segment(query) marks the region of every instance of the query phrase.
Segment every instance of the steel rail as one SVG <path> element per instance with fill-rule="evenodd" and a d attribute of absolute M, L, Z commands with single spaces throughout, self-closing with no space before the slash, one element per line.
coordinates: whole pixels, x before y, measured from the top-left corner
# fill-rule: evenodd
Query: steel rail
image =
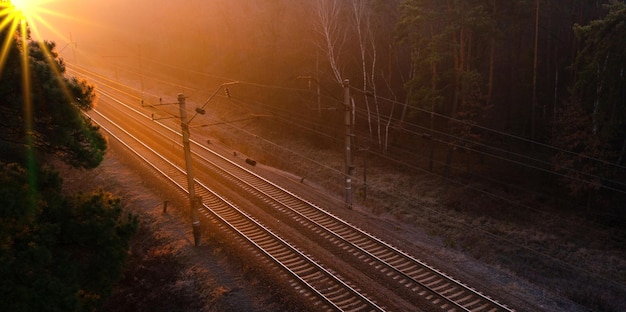
<path fill-rule="evenodd" d="M 343 311 L 384 311 L 384 309 L 323 267 L 289 243 L 275 234 L 268 228 L 264 226 L 223 197 L 215 193 L 199 181 L 195 181 L 196 185 L 200 187 L 204 196 L 202 213 L 207 217 L 216 219 L 236 233 L 290 275 L 334 310 Z M 103 129 L 162 176 L 178 187 L 179 191 L 187 192 L 184 175 L 184 170 L 167 159 L 136 137 L 96 110 L 92 110 L 122 132 L 154 155 L 162 162 L 170 166 L 169 170 L 162 169 L 146 156 L 121 138 L 101 122 L 92 119 Z M 204 202 L 210 202 L 211 209 Z M 171 175 L 179 175 L 177 179 Z"/>
<path fill-rule="evenodd" d="M 383 266 L 377 266 L 379 271 L 393 271 L 405 279 L 390 277 L 391 280 L 397 280 L 403 288 L 409 287 L 408 281 L 412 281 L 417 286 L 410 286 L 416 291 L 421 287 L 428 291 L 419 293 L 423 296 L 431 296 L 429 300 L 435 305 L 447 310 L 472 311 L 482 310 L 487 311 L 512 311 L 511 309 L 448 275 L 375 236 L 347 222 L 325 210 L 238 164 L 202 146 L 202 147 L 227 163 L 229 167 L 225 168 L 211 160 L 198 154 L 197 157 L 212 165 L 215 172 L 228 178 L 232 178 L 242 188 L 251 193 L 271 199 L 276 205 L 277 210 L 286 211 L 291 214 L 293 219 L 310 228 L 312 226 L 317 229 L 310 229 L 316 233 L 321 234 L 318 229 L 328 234 L 327 240 L 344 249 L 345 245 L 351 246 L 354 250 L 348 251 L 353 254 L 357 251 L 366 255 Z M 246 175 L 246 178 L 234 173 L 233 166 Z M 355 254 L 361 261 L 366 261 Z M 373 266 L 371 262 L 367 265 Z"/>
<path fill-rule="evenodd" d="M 380 264 L 376 270 L 385 272 L 390 270 L 403 277 L 402 280 L 392 275 L 391 280 L 398 281 L 404 288 L 409 287 L 428 299 L 432 304 L 448 310 L 461 311 L 512 311 L 510 308 L 455 279 L 447 274 L 433 267 L 375 236 L 347 222 L 301 197 L 198 143 L 192 140 L 194 144 L 224 162 L 228 168 L 195 152 L 195 157 L 202 160 L 213 167 L 213 171 L 227 178 L 235 179 L 239 186 L 258 196 L 264 196 L 272 200 L 284 210 L 291 212 L 300 223 L 304 220 L 327 233 L 342 242 L 333 241 L 335 245 L 345 243 Z M 176 131 L 164 124 L 160 123 L 167 130 L 177 135 Z M 148 117 L 132 107 L 127 107 L 147 118 Z M 412 282 L 415 286 L 409 286 L 408 281 Z M 106 96 L 114 97 L 107 92 Z M 375 267 L 370 261 L 369 265 Z M 361 261 L 366 261 L 356 256 Z M 239 176 L 233 172 L 239 172 Z M 117 102 L 124 105 L 122 101 Z"/>
<path fill-rule="evenodd" d="M 309 224 L 321 229 L 328 235 L 342 241 L 334 240 L 336 245 L 344 244 L 350 246 L 350 252 L 355 253 L 355 258 L 357 253 L 363 254 L 379 264 L 374 266 L 371 261 L 367 264 L 376 267 L 381 271 L 391 270 L 404 278 L 392 278 L 407 287 L 407 280 L 412 281 L 428 291 L 419 292 L 424 296 L 436 295 L 431 301 L 442 308 L 451 310 L 472 311 L 480 310 L 491 311 L 512 311 L 511 309 L 435 268 L 363 230 L 356 227 L 325 210 L 238 164 L 219 154 L 192 139 L 192 143 L 222 160 L 228 163 L 228 170 L 195 152 L 196 156 L 211 164 L 223 175 L 228 175 L 244 184 L 243 188 L 271 199 L 285 211 L 290 211 L 292 217 L 302 224 L 304 219 Z M 141 112 L 116 99 L 106 92 L 98 91 L 146 118 L 150 118 Z M 233 165 L 244 174 L 255 178 L 242 178 L 232 173 Z M 157 123 L 172 133 L 179 135 L 177 131 L 160 122 Z M 447 302 L 441 305 L 440 300 Z M 255 185 L 253 181 L 261 181 Z M 422 268 L 430 272 L 425 273 Z M 439 276 L 433 279 L 433 275 Z"/>

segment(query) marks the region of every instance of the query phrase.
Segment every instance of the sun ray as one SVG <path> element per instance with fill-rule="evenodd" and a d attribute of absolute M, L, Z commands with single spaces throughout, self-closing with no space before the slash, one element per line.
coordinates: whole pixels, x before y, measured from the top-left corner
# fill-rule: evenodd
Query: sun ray
<path fill-rule="evenodd" d="M 31 28 L 36 38 L 42 38 L 39 25 L 40 25 L 48 30 L 53 32 L 53 33 L 61 38 L 66 39 L 67 39 L 65 35 L 62 34 L 50 24 L 43 18 L 42 18 L 38 16 L 34 18 L 35 22 L 28 25 L 32 25 Z"/>
<path fill-rule="evenodd" d="M 10 51 L 12 41 L 16 39 L 9 34 L 16 34 L 19 25 L 23 25 L 19 32 L 23 33 L 21 38 L 23 46 L 27 48 L 29 39 L 27 36 L 29 29 L 35 39 L 36 37 L 40 48 L 43 52 L 61 87 L 66 96 L 71 100 L 70 92 L 65 84 L 64 73 L 60 72 L 58 64 L 53 56 L 53 52 L 49 50 L 47 44 L 42 41 L 43 40 L 40 31 L 42 27 L 53 32 L 61 38 L 67 37 L 58 32 L 50 23 L 46 21 L 46 16 L 60 17 L 66 19 L 79 20 L 74 17 L 62 13 L 45 6 L 59 0 L 0 0 L 0 17 L 2 17 L 0 24 L 0 31 L 8 27 L 8 33 L 2 45 L 2 49 L 0 53 L 0 73 Z M 27 57 L 22 61 L 28 61 Z M 28 70 L 27 66 L 22 70 Z"/>
<path fill-rule="evenodd" d="M 5 64 L 9 53 L 10 52 L 11 44 L 13 43 L 14 37 L 8 34 L 14 34 L 17 30 L 18 23 L 15 21 L 11 21 L 10 23 L 11 25 L 7 35 L 4 39 L 4 40 L 0 54 L 0 73 L 2 73 Z"/>
<path fill-rule="evenodd" d="M 61 89 L 68 101 L 73 101 L 66 79 L 55 53 L 49 49 L 49 45 L 40 38 L 40 27 L 44 27 L 58 33 L 45 19 L 44 15 L 64 16 L 42 6 L 44 4 L 51 3 L 58 0 L 23 0 L 19 1 L 13 0 L 0 0 L 0 31 L 4 36 L 0 52 L 0 76 L 11 52 L 16 47 L 21 53 L 22 88 L 24 128 L 26 136 L 24 143 L 27 148 L 26 163 L 30 170 L 36 165 L 34 150 L 33 126 L 35 118 L 33 108 L 31 77 L 31 63 L 30 51 L 32 42 L 37 42 L 41 50 Z M 29 176 L 32 185 L 36 186 L 36 176 Z M 31 32 L 37 40 L 33 41 L 31 37 Z M 20 44 L 15 45 L 16 40 Z"/>
<path fill-rule="evenodd" d="M 19 21 L 22 47 L 22 78 L 23 100 L 23 116 L 25 131 L 26 160 L 27 172 L 30 188 L 31 196 L 35 196 L 38 188 L 37 170 L 36 169 L 37 165 L 36 160 L 33 133 L 33 128 L 34 120 L 31 93 L 31 85 L 29 59 L 29 46 L 27 26 L 26 20 L 23 19 Z"/>

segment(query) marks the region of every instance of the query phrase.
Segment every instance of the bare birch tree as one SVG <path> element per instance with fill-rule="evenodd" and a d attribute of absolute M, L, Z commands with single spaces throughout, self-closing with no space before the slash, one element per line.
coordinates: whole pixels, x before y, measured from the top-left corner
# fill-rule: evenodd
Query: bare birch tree
<path fill-rule="evenodd" d="M 368 76 L 366 54 L 366 38 L 369 27 L 369 17 L 366 13 L 366 1 L 356 0 L 351 0 L 351 11 L 352 21 L 357 37 L 360 55 L 362 78 L 362 87 L 367 114 L 368 125 L 371 142 L 373 139 L 373 133 L 371 113 L 371 109 L 369 104 L 368 91 L 368 81 L 370 80 Z"/>
<path fill-rule="evenodd" d="M 337 0 L 317 0 L 313 5 L 318 21 L 315 25 L 315 29 L 320 35 L 322 39 L 322 44 L 319 46 L 321 50 L 325 52 L 335 79 L 340 85 L 343 81 L 342 70 L 341 71 L 339 57 L 346 39 L 347 31 L 340 26 L 341 1 Z"/>
<path fill-rule="evenodd" d="M 372 10 L 370 1 L 356 0 L 351 1 L 352 20 L 359 46 L 361 67 L 363 83 L 362 89 L 365 96 L 364 100 L 367 112 L 367 117 L 370 136 L 370 141 L 374 139 L 371 107 L 368 95 L 373 94 L 376 123 L 376 131 L 377 129 L 376 140 L 380 149 L 383 145 L 381 131 L 381 122 L 380 109 L 376 95 L 376 75 L 377 57 L 376 42 L 371 23 Z"/>

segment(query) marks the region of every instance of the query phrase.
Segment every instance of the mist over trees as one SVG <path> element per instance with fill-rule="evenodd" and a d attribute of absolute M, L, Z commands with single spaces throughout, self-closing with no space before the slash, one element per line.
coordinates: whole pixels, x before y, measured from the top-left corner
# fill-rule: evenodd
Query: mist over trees
<path fill-rule="evenodd" d="M 349 78 L 355 105 L 355 141 L 358 146 L 397 160 L 410 163 L 419 157 L 428 159 L 417 166 L 445 173 L 458 161 L 465 159 L 484 167 L 495 177 L 507 172 L 508 182 L 515 183 L 522 177 L 532 186 L 535 179 L 548 183 L 550 192 L 563 193 L 592 202 L 596 195 L 617 203 L 624 199 L 626 171 L 624 167 L 624 96 L 617 86 L 623 83 L 623 65 L 620 61 L 624 45 L 623 26 L 623 1 L 539 0 L 386 0 L 341 0 L 211 1 L 189 0 L 184 5 L 175 2 L 138 0 L 131 3 L 114 0 L 105 4 L 76 4 L 82 18 L 95 21 L 89 31 L 69 28 L 79 45 L 77 62 L 111 64 L 121 71 L 132 67 L 134 75 L 148 77 L 157 73 L 164 79 L 194 82 L 198 87 L 212 90 L 222 82 L 237 80 L 248 83 L 237 86 L 237 95 L 249 104 L 249 109 L 280 116 L 285 123 L 306 124 L 309 129 L 341 141 L 341 83 Z M 458 174 L 473 174 L 470 165 Z M 75 61 L 66 48 L 64 59 Z M 90 61 L 80 52 L 96 57 Z M 324 141 L 313 134 L 313 141 Z"/>

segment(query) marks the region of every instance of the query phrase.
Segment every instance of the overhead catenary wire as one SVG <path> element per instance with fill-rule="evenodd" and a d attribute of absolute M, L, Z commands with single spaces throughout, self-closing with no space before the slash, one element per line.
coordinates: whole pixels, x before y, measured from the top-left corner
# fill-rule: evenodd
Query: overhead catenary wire
<path fill-rule="evenodd" d="M 288 116 L 290 117 L 285 119 L 291 120 L 295 120 L 296 119 L 292 117 L 295 117 L 292 115 L 290 116 Z M 263 84 L 254 84 L 257 85 L 263 86 Z M 286 115 L 287 117 L 290 112 L 285 113 L 288 115 Z M 416 133 L 414 134 L 421 135 L 417 133 Z M 397 102 L 398 103 L 402 104 L 403 103 Z M 298 122 L 300 121 L 296 122 L 296 123 L 300 123 Z M 305 118 L 304 120 L 306 120 Z M 300 124 L 299 126 L 301 126 Z"/>
<path fill-rule="evenodd" d="M 286 118 L 275 115 L 274 118 L 277 118 L 284 122 L 306 129 L 303 125 L 302 120 L 290 121 L 294 119 L 292 114 L 291 118 Z M 381 154 L 378 155 L 390 160 L 394 161 L 400 164 L 406 166 L 413 167 L 413 169 L 419 168 L 411 165 L 405 162 L 399 161 L 395 159 L 390 158 Z M 315 131 L 314 129 L 308 129 L 310 133 L 315 133 L 337 141 L 338 139 L 319 131 Z M 250 107 L 268 106 L 260 102 L 257 101 L 253 104 L 247 104 L 248 111 Z M 490 193 L 478 188 L 472 188 L 476 191 L 482 192 L 487 195 L 491 196 L 494 195 Z M 233 103 L 242 103 L 246 101 L 241 100 L 231 99 Z M 500 197 L 501 200 L 504 200 L 517 205 L 516 203 L 507 199 L 503 197 Z M 318 164 L 326 168 L 335 170 L 336 169 L 323 165 L 325 164 Z M 253 134 L 246 130 L 243 131 L 251 135 L 257 136 Z M 439 142 L 443 144 L 447 144 L 450 142 L 443 141 Z M 421 133 L 414 132 L 418 137 Z M 305 157 L 302 159 L 312 160 L 312 159 Z M 447 177 L 439 175 L 439 176 L 449 180 Z M 502 184 L 502 181 L 496 181 L 494 182 Z M 429 171 L 425 170 L 420 171 L 431 173 Z M 279 147 L 279 145 L 273 142 L 272 143 Z M 467 187 L 467 184 L 461 184 L 463 185 Z M 340 172 L 336 170 L 340 174 L 344 174 Z M 358 179 L 356 176 L 355 178 L 357 181 Z M 286 149 L 292 152 L 294 152 L 290 150 Z"/>
<path fill-rule="evenodd" d="M 621 169 L 626 169 L 624 166 L 595 157 L 571 151 L 538 141 L 479 125 L 435 112 L 402 102 L 384 97 L 377 94 L 366 94 L 388 102 L 408 107 L 415 110 L 462 124 L 517 140 L 574 156 L 593 161 L 599 162 L 603 164 Z M 238 80 L 230 78 L 169 64 L 151 58 L 143 57 L 143 61 L 150 62 L 174 69 L 196 74 L 215 79 L 228 80 Z M 626 185 L 622 182 L 609 179 L 592 174 L 588 172 L 582 172 L 573 168 L 561 168 L 561 169 L 604 181 L 609 182 L 615 185 Z M 304 91 L 301 89 L 286 87 L 239 80 L 243 84 L 247 84 L 262 88 L 269 88 L 296 91 Z M 537 159 L 526 155 L 514 153 L 518 157 L 526 158 L 535 162 L 542 162 L 547 165 L 550 164 L 544 160 Z M 484 143 L 476 142 L 476 144 L 493 149 L 498 149 L 498 148 Z M 360 93 L 364 93 L 364 90 L 351 86 L 352 89 Z M 137 73 L 143 77 L 147 77 L 145 73 Z M 500 150 L 501 152 L 512 153 L 511 151 Z M 456 139 L 467 140 L 464 138 L 456 137 Z M 179 84 L 180 88 L 186 86 Z M 524 164 L 526 163 L 518 161 L 518 163 Z M 335 98 L 338 103 L 342 102 Z M 618 189 L 613 187 L 608 186 L 613 189 Z M 565 177 L 566 179 L 571 177 Z"/>
<path fill-rule="evenodd" d="M 298 152 L 280 145 L 267 139 L 261 137 L 245 129 L 232 125 L 232 121 L 218 120 L 216 124 L 223 124 L 237 129 L 245 133 L 261 140 L 265 142 L 282 150 L 287 151 L 302 158 L 317 164 L 327 169 L 334 171 L 339 174 L 344 174 L 343 172 L 337 169 L 321 163 Z M 118 88 L 113 88 L 115 87 L 109 86 L 114 90 L 122 92 L 127 95 L 135 98 L 139 100 L 140 97 L 128 93 Z M 117 84 L 122 84 L 109 79 L 108 80 L 109 82 L 113 82 Z M 134 91 L 140 91 L 139 89 Z M 238 101 L 235 98 L 234 101 Z M 250 120 L 247 117 L 246 120 Z M 105 76 L 97 75 L 103 77 Z"/>
<path fill-rule="evenodd" d="M 595 181 L 586 180 L 565 174 L 549 168 L 554 166 L 553 163 L 526 155 L 506 150 L 480 142 L 461 137 L 456 135 L 407 122 L 405 124 L 442 136 L 448 137 L 459 142 L 464 142 L 470 145 L 465 145 L 452 141 L 447 141 L 435 138 L 431 135 L 429 138 L 440 143 L 494 158 L 532 169 L 555 175 L 559 177 L 587 184 L 593 184 Z M 602 184 L 598 187 L 621 193 L 626 193 L 626 183 L 618 181 L 586 172 L 571 168 L 564 167 L 563 169 L 569 172 L 591 178 L 600 180 L 625 187 L 621 189 Z M 490 153 L 470 146 L 478 146 L 532 161 L 538 164 L 542 164 L 548 166 L 546 168 Z M 417 138 L 425 134 L 414 131 L 405 126 L 399 130 L 416 135 Z M 388 117 L 382 117 L 386 121 Z M 359 110 L 363 114 L 362 109 Z"/>
<path fill-rule="evenodd" d="M 499 156 L 466 146 L 462 146 L 454 142 L 440 142 L 468 150 L 505 161 L 509 161 L 518 165 L 534 169 L 553 174 L 566 179 L 570 179 L 579 182 L 588 184 L 594 182 L 576 177 L 569 176 L 550 169 L 543 168 L 520 161 L 501 156 Z M 525 158 L 534 162 L 541 163 L 550 166 L 548 162 L 525 155 L 508 151 L 480 142 L 473 141 L 447 133 L 428 128 L 407 122 L 406 124 L 416 127 L 464 142 L 475 145 L 484 147 L 513 155 L 517 157 Z M 293 111 L 284 112 L 283 121 L 288 123 L 295 124 L 302 128 L 302 122 L 310 123 L 306 117 L 302 116 L 298 122 L 292 122 L 289 120 L 296 120 Z M 588 173 L 569 168 L 565 169 L 578 174 L 612 183 L 616 185 L 626 185 L 623 183 Z M 280 89 L 292 91 L 296 90 L 301 92 L 301 89 L 285 88 L 281 87 L 243 81 L 239 83 L 264 88 Z M 477 125 L 422 109 L 415 108 L 427 113 L 446 118 L 466 124 L 473 127 Z M 617 188 L 601 184 L 601 187 L 610 190 L 624 193 L 625 191 Z M 406 104 L 379 96 L 379 99 L 402 105 Z M 272 110 L 274 115 L 278 118 L 280 114 L 276 113 L 276 106 L 272 106 Z M 419 136 L 423 134 L 404 129 L 404 130 Z M 350 88 L 362 93 L 364 91 L 354 87 Z M 162 83 L 167 83 L 167 81 L 161 80 L 156 80 Z M 214 75 L 206 74 L 209 77 L 218 77 Z M 171 84 L 169 85 L 178 86 L 183 86 L 180 84 Z M 221 79 L 229 79 L 224 77 L 219 77 Z M 201 73 L 197 71 L 192 72 Z M 175 67 L 181 69 L 180 67 Z M 193 88 L 185 87 L 191 89 Z M 336 101 L 336 99 L 331 100 Z M 498 132 L 500 131 L 492 130 Z"/>
<path fill-rule="evenodd" d="M 288 118 L 282 117 L 284 118 L 279 118 L 284 122 L 285 122 L 297 125 L 298 127 L 305 128 L 302 123 L 301 121 L 307 119 L 303 119 L 297 120 L 293 115 L 289 115 L 290 112 L 287 112 L 285 116 L 289 116 Z M 323 132 L 315 131 L 309 131 L 312 133 L 323 134 Z M 495 181 L 495 183 L 502 184 L 504 184 L 503 181 Z M 418 133 L 414 133 L 414 134 L 420 136 L 418 135 L 422 135 Z M 448 142 L 441 142 L 442 144 L 446 144 Z M 256 85 L 260 85 L 262 86 L 264 84 L 254 84 Z M 326 135 L 324 136 L 328 137 L 330 136 Z M 520 186 L 516 186 L 517 189 Z M 259 101 L 258 103 L 257 101 L 257 107 L 258 105 Z M 288 122 L 292 120 L 294 121 L 290 122 Z M 277 118 L 280 116 L 276 116 Z"/>
<path fill-rule="evenodd" d="M 563 265 L 565 267 L 574 268 L 596 276 L 603 277 L 591 272 L 589 272 L 562 260 L 541 252 L 542 251 L 535 250 L 531 247 L 520 244 L 505 237 L 495 234 L 480 226 L 476 226 L 447 216 L 443 214 L 449 221 L 455 222 L 466 226 L 472 230 L 478 231 L 495 239 L 501 240 L 525 249 L 539 255 L 544 256 Z M 262 138 L 251 132 L 235 125 L 226 123 L 229 127 L 233 127 L 238 129 L 245 133 L 284 150 L 290 152 L 327 169 L 331 170 L 338 174 L 342 175 L 345 174 L 341 171 L 321 163 L 304 155 L 302 155 L 288 148 L 286 148 L 272 141 Z M 417 170 L 429 173 L 432 173 L 416 166 L 394 159 L 388 158 L 390 160 L 406 166 L 412 167 Z M 435 174 L 447 180 L 458 184 L 464 187 L 468 187 L 469 185 Z M 489 193 L 484 190 L 476 188 L 477 191 L 487 194 Z M 430 210 L 432 208 L 421 205 L 422 208 Z M 533 207 L 521 205 L 527 209 L 533 209 Z M 440 214 L 442 213 L 438 210 L 434 210 L 432 212 Z M 499 198 L 502 196 L 494 194 L 494 197 Z M 381 157 L 385 157 L 386 155 L 376 154 Z M 506 200 L 503 196 L 502 199 Z"/>
<path fill-rule="evenodd" d="M 578 157 L 600 162 L 606 165 L 614 166 L 622 169 L 626 169 L 624 166 L 586 155 L 570 151 L 548 144 L 483 126 L 463 120 L 438 113 L 399 101 L 386 98 L 377 94 L 373 94 L 365 91 L 354 86 L 349 87 L 365 96 L 374 96 L 378 99 L 391 103 L 404 106 L 440 118 L 452 121 L 461 124 L 493 133 L 539 146 L 551 149 Z M 209 74 L 194 70 L 185 69 L 179 66 L 171 65 L 151 59 L 149 60 L 164 66 L 186 71 L 213 78 L 232 81 L 237 80 L 240 84 L 272 89 L 276 89 L 288 91 L 297 91 L 302 92 L 302 89 L 257 83 L 240 80 Z M 552 166 L 553 164 L 530 156 L 512 152 L 480 142 L 474 141 L 447 133 L 438 131 L 438 133 L 464 142 L 489 148 L 537 162 Z M 626 186 L 626 183 L 619 182 L 594 175 L 571 168 L 562 168 L 568 171 L 607 181 L 616 184 Z M 342 100 L 334 96 L 322 95 L 334 102 L 340 107 L 342 104 Z M 482 153 L 486 155 L 483 151 L 475 150 L 475 152 Z M 323 89 L 326 93 L 330 94 L 330 91 Z M 518 161 L 517 164 L 525 164 Z M 431 131 L 437 131 L 433 129 L 428 129 Z M 405 121 L 408 124 L 415 125 Z M 134 73 L 140 75 L 141 73 Z"/>
<path fill-rule="evenodd" d="M 598 158 L 586 155 L 561 148 L 535 140 L 508 133 L 463 120 L 442 114 L 429 110 L 395 100 L 386 98 L 379 95 L 375 95 L 378 99 L 401 105 L 407 105 L 407 107 L 421 112 L 452 121 L 486 131 L 525 142 L 531 144 L 554 150 L 601 163 L 622 169 L 626 169 L 626 166 L 624 166 Z M 353 87 L 354 90 L 364 94 L 363 90 Z"/>
<path fill-rule="evenodd" d="M 283 122 L 288 123 L 300 128 L 305 128 L 302 124 L 310 124 L 313 122 L 307 120 L 303 114 L 302 117 L 298 122 L 291 122 L 290 119 L 294 119 L 294 111 L 283 111 L 283 114 L 278 113 L 281 109 L 274 106 L 269 110 L 270 106 L 257 101 L 255 103 L 255 107 L 262 108 L 267 112 L 271 111 L 275 118 L 280 118 Z M 274 86 L 244 81 L 239 81 L 238 84 L 264 88 L 281 89 L 279 90 L 295 91 L 302 92 L 303 89 L 290 88 L 286 87 Z M 168 84 L 172 86 L 181 86 L 180 83 L 169 83 L 166 81 L 159 79 L 155 79 L 155 81 Z M 313 130 L 313 128 L 307 129 L 328 138 L 333 138 L 324 132 Z M 340 100 L 329 96 L 323 96 L 327 99 L 329 99 L 337 105 L 341 104 Z M 196 91 L 200 91 L 200 89 L 185 86 L 185 89 L 188 89 Z M 331 132 L 329 126 L 322 125 L 322 128 L 326 128 L 328 132 Z M 136 75 L 140 75 L 138 72 L 130 71 L 128 71 Z M 224 77 L 218 77 L 221 79 L 228 79 Z M 147 75 L 145 69 L 143 75 Z M 150 78 L 150 76 L 146 76 L 143 78 Z"/>

